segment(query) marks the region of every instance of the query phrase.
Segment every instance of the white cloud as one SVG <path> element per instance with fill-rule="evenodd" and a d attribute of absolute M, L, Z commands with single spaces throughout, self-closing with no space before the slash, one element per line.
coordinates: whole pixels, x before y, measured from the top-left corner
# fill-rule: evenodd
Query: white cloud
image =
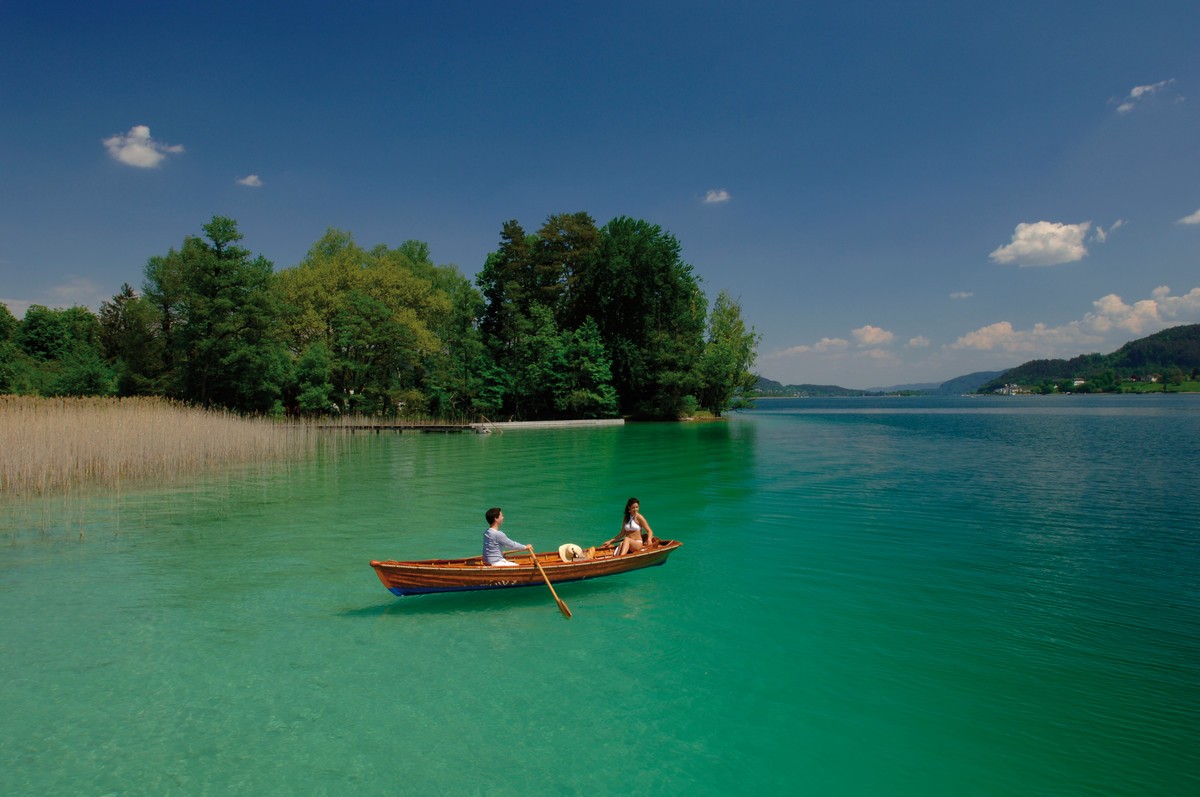
<path fill-rule="evenodd" d="M 144 125 L 136 125 L 127 133 L 114 135 L 102 141 L 113 158 L 125 164 L 139 168 L 157 168 L 168 154 L 176 154 L 184 151 L 183 145 L 168 145 L 152 139 L 149 127 Z"/>
<path fill-rule="evenodd" d="M 962 300 L 974 297 L 974 292 L 964 291 L 957 291 L 953 292 L 949 295 L 951 299 L 958 300 Z"/>
<path fill-rule="evenodd" d="M 1034 223 L 1020 223 L 1016 227 L 1010 244 L 998 248 L 988 255 L 994 262 L 1001 263 L 1017 262 L 1021 266 L 1047 266 L 1077 261 L 1089 254 L 1083 240 L 1091 226 L 1091 221 L 1077 224 L 1066 224 L 1041 221 Z"/>
<path fill-rule="evenodd" d="M 1065 346 L 1087 345 L 1100 342 L 1101 338 L 1087 335 L 1080 330 L 1077 322 L 1053 329 L 1039 322 L 1032 330 L 1022 331 L 1014 329 L 1010 322 L 1002 321 L 979 329 L 960 337 L 950 348 L 1015 353 L 1054 352 Z"/>
<path fill-rule="evenodd" d="M 1051 357 L 1072 357 L 1087 351 L 1097 351 L 1101 343 L 1116 348 L 1131 335 L 1142 337 L 1176 324 L 1200 321 L 1200 286 L 1181 296 L 1172 296 L 1169 286 L 1160 286 L 1153 290 L 1151 297 L 1128 304 L 1115 294 L 1109 294 L 1093 302 L 1093 310 L 1080 319 L 1057 327 L 1050 327 L 1040 323 L 1029 330 L 1017 330 L 1007 321 L 994 323 L 962 336 L 948 348 L 1035 354 Z"/>
<path fill-rule="evenodd" d="M 705 204 L 711 204 L 724 203 L 730 201 L 731 197 L 730 193 L 725 189 L 709 189 L 706 194 L 704 200 Z"/>
<path fill-rule="evenodd" d="M 860 347 L 875 346 L 882 346 L 890 344 L 894 339 L 895 335 L 891 332 L 875 326 L 866 325 L 852 331 L 852 335 Z"/>
<path fill-rule="evenodd" d="M 788 348 L 774 356 L 784 357 L 810 353 L 825 354 L 840 353 L 850 346 L 849 341 L 839 338 L 824 337 L 817 343 L 810 345 L 800 345 Z"/>
<path fill-rule="evenodd" d="M 1098 225 L 1096 227 L 1091 240 L 1095 242 L 1102 243 L 1106 242 L 1107 237 L 1125 224 L 1125 220 L 1119 219 L 1111 225 L 1107 231 Z"/>
<path fill-rule="evenodd" d="M 236 180 L 237 184 L 249 187 L 257 188 L 262 186 L 263 182 L 257 174 L 251 174 L 247 176 Z"/>
<path fill-rule="evenodd" d="M 1191 214 L 1177 220 L 1177 223 L 1187 225 L 1200 225 L 1200 209 Z"/>
<path fill-rule="evenodd" d="M 930 340 L 924 336 L 917 336 L 910 339 L 906 345 L 909 348 L 927 348 L 930 344 Z"/>
<path fill-rule="evenodd" d="M 1176 79 L 1172 78 L 1152 84 L 1135 86 L 1126 97 L 1119 101 L 1117 112 L 1121 114 L 1126 114 L 1134 110 L 1137 103 L 1148 97 L 1165 90 L 1174 83 Z"/>
<path fill-rule="evenodd" d="M 1172 325 L 1176 320 L 1189 321 L 1200 318 L 1200 288 L 1196 288 L 1181 296 L 1171 296 L 1169 286 L 1158 286 L 1152 293 L 1151 298 L 1136 301 L 1131 305 L 1125 303 L 1117 294 L 1110 294 L 1092 303 L 1096 311 L 1085 316 L 1084 322 L 1097 332 L 1106 333 L 1113 329 L 1141 336 L 1155 332 Z"/>

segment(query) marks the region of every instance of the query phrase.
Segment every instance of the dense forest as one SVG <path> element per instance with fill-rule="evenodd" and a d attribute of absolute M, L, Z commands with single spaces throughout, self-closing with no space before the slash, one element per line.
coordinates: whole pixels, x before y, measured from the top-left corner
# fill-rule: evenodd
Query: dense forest
<path fill-rule="evenodd" d="M 330 229 L 294 267 L 281 269 L 239 245 L 243 237 L 234 220 L 217 216 L 178 248 L 149 258 L 140 291 L 126 284 L 95 313 L 83 306 L 57 310 L 33 304 L 20 321 L 0 303 L 0 394 L 162 396 L 205 407 L 220 407 L 248 413 L 308 415 L 343 413 L 530 419 L 608 417 L 679 418 L 703 409 L 717 415 L 730 408 L 751 385 L 758 335 L 742 320 L 740 304 L 722 290 L 710 308 L 691 267 L 682 261 L 679 241 L 656 225 L 622 216 L 599 228 L 587 213 L 552 215 L 536 233 L 528 233 L 514 220 L 503 225 L 497 250 L 489 254 L 473 284 L 454 267 L 434 265 L 427 244 L 416 241 L 364 249 L 347 232 Z"/>
<path fill-rule="evenodd" d="M 1188 379 L 1195 380 L 1200 376 L 1200 323 L 1173 327 L 1128 343 L 1111 354 L 1084 354 L 1068 360 L 1058 359 L 1033 360 L 1006 371 L 981 386 L 977 392 L 989 393 L 1013 384 L 1035 388 L 1041 392 L 1105 392 L 1117 389 L 1122 380 L 1148 380 L 1152 378 L 1164 385 L 1179 384 Z"/>

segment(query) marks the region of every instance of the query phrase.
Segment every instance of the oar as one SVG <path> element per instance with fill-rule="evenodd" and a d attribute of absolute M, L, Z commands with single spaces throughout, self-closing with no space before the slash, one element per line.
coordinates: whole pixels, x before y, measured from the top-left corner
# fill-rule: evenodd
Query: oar
<path fill-rule="evenodd" d="M 535 565 L 545 581 L 561 612 L 566 619 L 571 619 L 572 613 L 565 603 L 560 599 L 553 587 L 546 573 L 540 563 L 535 552 L 531 551 L 530 553 Z"/>

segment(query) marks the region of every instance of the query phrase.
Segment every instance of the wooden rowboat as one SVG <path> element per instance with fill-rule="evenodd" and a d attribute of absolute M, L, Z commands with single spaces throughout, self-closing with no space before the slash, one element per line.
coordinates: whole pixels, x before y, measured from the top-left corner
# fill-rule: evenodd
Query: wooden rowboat
<path fill-rule="evenodd" d="M 527 553 L 523 551 L 511 557 L 519 565 L 508 567 L 485 566 L 481 556 L 456 559 L 442 559 L 415 561 L 372 561 L 371 565 L 386 588 L 396 596 L 537 586 L 546 584 Z M 593 558 L 564 562 L 556 551 L 536 553 L 537 560 L 551 582 L 557 584 L 596 578 L 664 564 L 670 553 L 682 545 L 678 540 L 656 540 L 653 546 L 617 557 L 612 546 L 596 548 Z"/>

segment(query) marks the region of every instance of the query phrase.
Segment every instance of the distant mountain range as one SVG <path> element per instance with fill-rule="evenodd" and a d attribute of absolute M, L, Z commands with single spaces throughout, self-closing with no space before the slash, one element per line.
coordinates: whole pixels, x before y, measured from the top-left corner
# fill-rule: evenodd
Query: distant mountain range
<path fill-rule="evenodd" d="M 939 383 L 918 383 L 860 390 L 849 389 L 834 385 L 794 384 L 785 385 L 760 376 L 755 387 L 758 394 L 767 397 L 830 397 L 909 394 L 940 395 L 958 395 L 995 390 L 1009 384 L 1033 385 L 1045 382 L 1089 377 L 1111 369 L 1118 378 L 1157 374 L 1176 367 L 1186 374 L 1194 374 L 1200 367 L 1200 323 L 1174 327 L 1128 343 L 1109 355 L 1087 354 L 1067 360 L 1033 360 L 1011 369 L 999 371 L 981 371 L 961 376 Z"/>
<path fill-rule="evenodd" d="M 975 392 L 980 386 L 1004 373 L 1003 371 L 984 371 L 965 375 L 940 383 L 921 383 L 874 388 L 863 390 L 849 389 L 834 385 L 794 384 L 786 385 L 760 376 L 754 388 L 761 396 L 780 397 L 836 397 L 907 394 L 938 395 L 958 395 Z"/>

